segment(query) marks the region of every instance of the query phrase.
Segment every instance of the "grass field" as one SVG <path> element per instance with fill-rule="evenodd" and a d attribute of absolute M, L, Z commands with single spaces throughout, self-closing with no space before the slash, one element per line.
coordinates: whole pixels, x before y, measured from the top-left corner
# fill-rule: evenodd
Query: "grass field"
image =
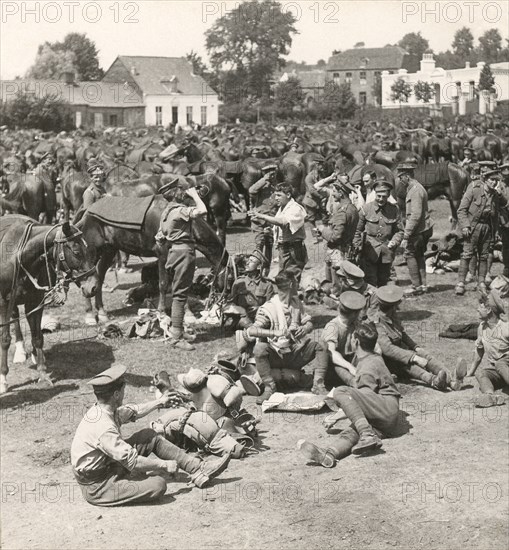
<path fill-rule="evenodd" d="M 127 401 L 139 402 L 153 398 L 149 391 L 152 375 L 164 368 L 174 377 L 192 366 L 206 368 L 217 352 L 232 347 L 235 339 L 210 326 L 198 327 L 197 351 L 190 353 L 172 350 L 161 341 L 97 338 L 96 329 L 83 327 L 84 307 L 78 290 L 74 287 L 64 307 L 50 310 L 62 323 L 62 331 L 47 337 L 45 347 L 49 369 L 56 382 L 52 388 L 34 384 L 36 373 L 29 364 L 12 366 L 8 379 L 12 392 L 1 397 L 1 547 L 6 549 L 47 548 L 265 548 L 304 549 L 315 548 L 376 549 L 391 548 L 504 549 L 508 548 L 508 406 L 478 410 L 472 405 L 478 382 L 471 379 L 463 391 L 443 393 L 418 385 L 400 385 L 408 433 L 397 438 L 384 441 L 384 451 L 374 456 L 346 459 L 331 470 L 308 466 L 294 448 L 297 440 L 304 437 L 325 445 L 338 435 L 327 435 L 321 424 L 325 414 L 262 414 L 250 397 L 247 408 L 260 418 L 261 451 L 241 461 L 232 461 L 227 471 L 206 490 L 190 489 L 183 474 L 170 483 L 162 505 L 99 509 L 85 503 L 70 470 L 69 449 L 75 428 L 94 399 L 86 380 L 118 360 L 129 366 Z M 476 321 L 476 292 L 470 291 L 462 299 L 454 296 L 455 273 L 429 277 L 434 292 L 405 302 L 401 311 L 412 336 L 451 369 L 458 357 L 471 358 L 472 341 L 438 339 L 438 332 L 450 323 Z M 133 274 L 120 275 L 120 288 L 104 297 L 108 309 L 124 329 L 134 320 L 136 309 L 123 307 L 124 292 L 139 280 L 138 266 Z M 436 238 L 447 230 L 448 207 L 445 201 L 432 201 Z M 234 229 L 228 236 L 228 246 L 231 252 L 250 251 L 250 232 Z M 305 277 L 320 274 L 323 254 L 317 245 L 310 245 L 311 266 Z M 334 315 L 333 311 L 313 306 L 317 331 Z M 125 429 L 127 435 L 157 417 L 156 413 Z M 405 266 L 397 270 L 401 285 L 409 284 Z M 108 284 L 114 284 L 114 274 L 108 273 Z"/>

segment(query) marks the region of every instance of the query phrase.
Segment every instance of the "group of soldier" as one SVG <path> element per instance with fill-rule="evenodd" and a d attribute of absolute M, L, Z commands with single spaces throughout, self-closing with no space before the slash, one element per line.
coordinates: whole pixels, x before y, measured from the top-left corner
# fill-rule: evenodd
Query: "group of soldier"
<path fill-rule="evenodd" d="M 426 190 L 413 176 L 415 164 L 402 162 L 396 170 L 405 205 L 404 217 L 399 209 L 392 183 L 369 172 L 363 176 L 363 188 L 352 185 L 346 173 L 325 174 L 320 161 L 306 178 L 306 193 L 301 203 L 294 198 L 291 185 L 275 182 L 275 166 L 265 166 L 263 177 L 250 188 L 252 207 L 249 213 L 255 248 L 247 260 L 245 274 L 234 282 L 229 299 L 236 317 L 238 365 L 217 365 L 208 374 L 194 368 L 178 379 L 189 400 L 183 410 L 175 406 L 176 394 L 169 383 L 162 385 L 162 397 L 144 405 L 123 405 L 127 369 L 118 364 L 90 380 L 97 400 L 77 429 L 71 449 L 72 469 L 88 503 L 108 506 L 159 499 L 166 491 L 166 475 L 174 475 L 179 468 L 189 475 L 191 484 L 201 488 L 226 468 L 231 457 L 242 458 L 247 440 L 256 435 L 252 420 L 242 412 L 242 394 L 255 395 L 257 403 L 264 404 L 279 389 L 304 389 L 324 397 L 328 394 L 352 423 L 331 446 L 323 448 L 303 439 L 296 444 L 307 460 L 329 468 L 350 454 L 369 453 L 382 447 L 382 438 L 393 435 L 398 427 L 400 394 L 396 382 L 398 378 L 413 379 L 439 391 L 461 390 L 464 377 L 476 374 L 481 393 L 475 401 L 479 407 L 502 405 L 504 398 L 496 389 L 509 386 L 509 326 L 507 322 L 509 215 L 509 164 L 500 167 L 484 162 L 470 168 L 472 179 L 459 206 L 458 217 L 464 241 L 456 294 L 464 294 L 467 274 L 476 268 L 482 297 L 479 306 L 480 321 L 475 357 L 470 369 L 461 357 L 452 372 L 410 337 L 399 317 L 398 308 L 404 299 L 427 293 L 425 254 L 433 230 Z M 207 213 L 198 192 L 182 178 L 174 178 L 159 191 L 169 201 L 156 239 L 170 246 L 166 267 L 172 280 L 171 345 L 186 352 L 196 349 L 184 328 L 184 312 L 195 270 L 195 243 L 192 232 L 192 220 Z M 325 246 L 324 279 L 329 286 L 329 305 L 337 309 L 337 315 L 324 327 L 318 339 L 313 338 L 314 324 L 299 295 L 299 287 L 308 259 L 306 229 Z M 86 167 L 91 182 L 84 195 L 83 208 L 88 208 L 104 195 L 105 168 L 94 159 Z M 122 437 L 120 425 L 140 419 L 158 408 L 174 411 L 128 439 Z M 488 291 L 489 258 L 498 232 L 503 242 L 504 273 Z M 398 248 L 404 252 L 412 286 L 404 291 L 396 283 L 393 264 Z M 222 456 L 205 461 L 183 450 L 182 435 L 197 441 L 199 448 Z M 274 244 L 278 251 L 278 273 L 269 280 Z M 195 411 L 203 411 L 202 423 L 192 419 Z M 488 366 L 478 368 L 485 353 Z M 146 476 L 150 471 L 160 471 L 164 475 Z"/>

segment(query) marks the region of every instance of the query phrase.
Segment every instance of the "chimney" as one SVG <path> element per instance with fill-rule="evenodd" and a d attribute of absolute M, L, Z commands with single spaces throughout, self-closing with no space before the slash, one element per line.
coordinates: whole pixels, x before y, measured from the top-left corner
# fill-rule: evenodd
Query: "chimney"
<path fill-rule="evenodd" d="M 466 61 L 465 64 L 465 68 L 469 69 L 471 67 L 470 62 L 471 61 Z"/>
<path fill-rule="evenodd" d="M 135 66 L 132 66 L 130 71 L 132 76 L 136 76 L 137 75 L 137 71 Z"/>
<path fill-rule="evenodd" d="M 435 69 L 435 62 L 434 57 L 432 53 L 424 53 L 423 56 L 422 60 L 420 62 L 420 72 L 425 73 L 432 73 Z"/>
<path fill-rule="evenodd" d="M 70 71 L 66 71 L 61 74 L 61 79 L 66 85 L 70 85 L 74 84 L 75 76 L 74 72 Z"/>

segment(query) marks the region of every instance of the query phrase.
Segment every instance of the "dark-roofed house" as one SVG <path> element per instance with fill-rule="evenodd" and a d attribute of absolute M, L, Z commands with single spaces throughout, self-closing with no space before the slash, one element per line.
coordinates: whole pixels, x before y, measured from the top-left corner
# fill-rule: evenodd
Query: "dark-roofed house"
<path fill-rule="evenodd" d="M 295 78 L 299 79 L 304 98 L 303 99 L 306 106 L 308 107 L 312 106 L 313 102 L 323 95 L 324 91 L 327 74 L 325 70 L 316 69 L 312 70 L 294 70 L 291 72 L 276 73 L 273 80 L 276 85 L 281 82 L 285 82 L 290 78 Z"/>
<path fill-rule="evenodd" d="M 0 101 L 11 101 L 20 93 L 24 95 L 33 95 L 39 98 L 46 97 L 63 100 L 68 102 L 73 113 L 76 127 L 89 127 L 128 126 L 144 126 L 145 110 L 142 96 L 133 88 L 127 88 L 117 83 L 92 81 L 88 82 L 75 82 L 73 73 L 63 73 L 61 80 L 35 80 L 29 79 L 1 80 Z"/>
<path fill-rule="evenodd" d="M 217 93 L 211 89 L 202 77 L 192 73 L 192 65 L 183 57 L 118 56 L 106 73 L 103 79 L 103 83 L 114 83 L 131 87 L 142 97 L 145 108 L 145 125 L 167 125 L 171 123 L 183 125 L 193 122 L 203 125 L 213 125 L 218 123 L 218 111 L 219 101 Z"/>
<path fill-rule="evenodd" d="M 376 100 L 373 93 L 373 87 L 377 75 L 381 76 L 382 71 L 387 71 L 391 74 L 403 69 L 413 72 L 419 68 L 419 61 L 416 57 L 409 54 L 402 48 L 398 46 L 387 46 L 380 48 L 368 48 L 360 47 L 347 50 L 343 52 L 333 53 L 328 62 L 327 68 L 328 78 L 338 84 L 348 83 L 359 105 L 376 105 Z"/>

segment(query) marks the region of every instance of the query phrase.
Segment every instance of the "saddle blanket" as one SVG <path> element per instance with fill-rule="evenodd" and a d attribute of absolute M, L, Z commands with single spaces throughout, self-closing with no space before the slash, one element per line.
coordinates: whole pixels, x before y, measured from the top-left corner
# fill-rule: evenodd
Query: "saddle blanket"
<path fill-rule="evenodd" d="M 137 197 L 104 197 L 95 203 L 88 209 L 87 213 L 108 224 L 116 227 L 141 231 L 145 221 L 146 214 L 154 199 L 155 195 L 141 198 Z"/>

